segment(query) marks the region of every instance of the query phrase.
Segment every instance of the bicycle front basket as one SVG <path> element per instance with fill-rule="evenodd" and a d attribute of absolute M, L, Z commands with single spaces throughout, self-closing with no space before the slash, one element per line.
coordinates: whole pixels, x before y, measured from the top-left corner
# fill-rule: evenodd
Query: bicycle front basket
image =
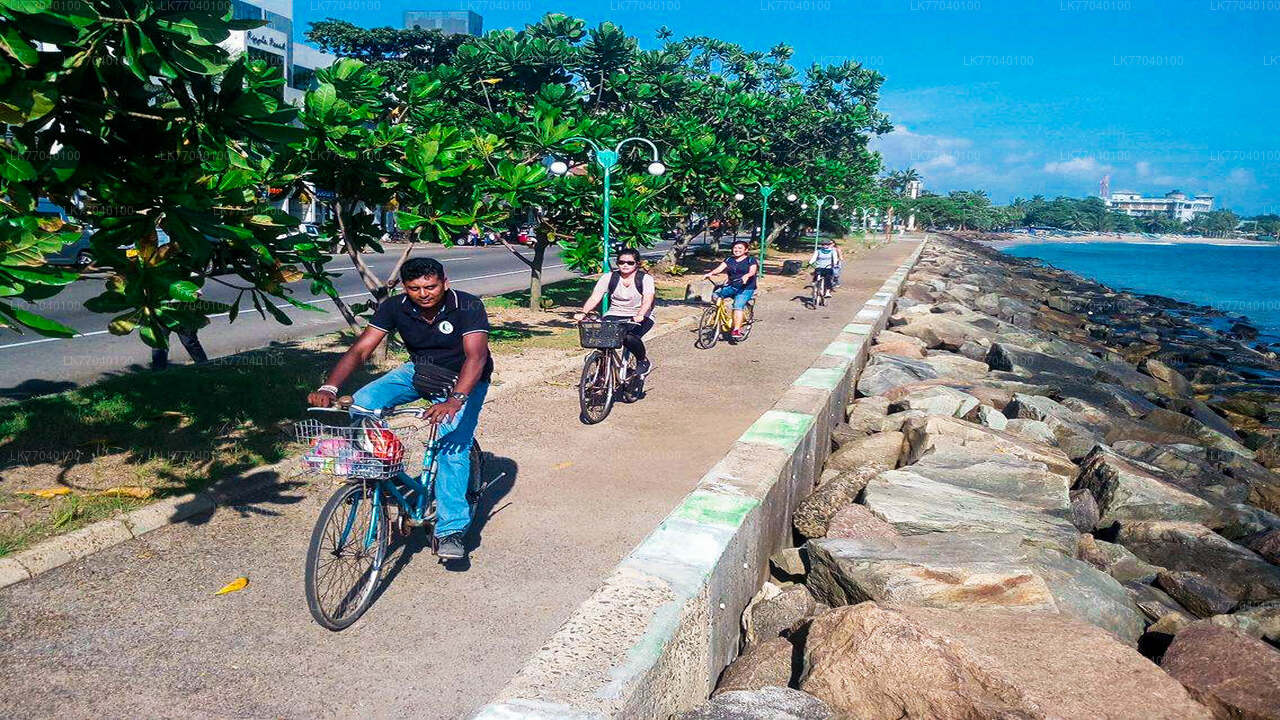
<path fill-rule="evenodd" d="M 600 348 L 609 349 L 621 347 L 626 330 L 625 326 L 619 322 L 610 322 L 598 320 L 584 320 L 579 324 L 580 340 L 581 346 L 585 348 Z"/>
<path fill-rule="evenodd" d="M 402 441 L 389 429 L 369 425 L 345 426 L 331 426 L 310 419 L 295 423 L 296 438 L 308 447 L 300 459 L 303 467 L 313 472 L 351 479 L 385 479 L 397 476 L 404 468 L 404 447 Z"/>

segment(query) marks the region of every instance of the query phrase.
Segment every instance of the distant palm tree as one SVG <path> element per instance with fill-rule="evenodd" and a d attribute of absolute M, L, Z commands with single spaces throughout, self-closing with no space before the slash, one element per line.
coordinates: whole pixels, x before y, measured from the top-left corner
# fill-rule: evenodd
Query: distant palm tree
<path fill-rule="evenodd" d="M 901 197 L 907 195 L 907 190 L 911 182 L 921 180 L 921 175 L 913 168 L 907 168 L 906 170 L 896 171 L 891 171 L 885 178 L 885 186 L 895 194 Z"/>

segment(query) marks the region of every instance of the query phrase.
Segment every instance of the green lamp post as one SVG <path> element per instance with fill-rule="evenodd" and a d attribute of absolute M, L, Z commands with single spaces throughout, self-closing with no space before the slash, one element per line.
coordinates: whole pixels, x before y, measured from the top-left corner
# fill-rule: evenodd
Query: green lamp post
<path fill-rule="evenodd" d="M 768 236 L 767 227 L 767 218 L 769 197 L 772 195 L 776 188 L 770 185 L 766 185 L 758 181 L 756 183 L 759 189 L 762 199 L 762 216 L 760 230 L 759 269 L 759 274 L 764 275 L 764 263 L 766 258 L 767 240 Z M 744 199 L 744 194 L 740 192 L 735 195 L 735 199 L 740 201 Z"/>
<path fill-rule="evenodd" d="M 816 200 L 817 216 L 815 227 L 815 249 L 818 247 L 820 239 L 820 230 L 822 210 L 827 200 L 831 200 L 831 206 L 832 210 L 839 210 L 839 205 L 835 198 L 830 195 L 826 195 Z"/>
<path fill-rule="evenodd" d="M 638 142 L 646 144 L 652 149 L 652 161 L 647 168 L 649 175 L 660 176 L 666 172 L 666 166 L 660 162 L 658 149 L 652 141 L 641 137 L 632 137 L 621 140 L 612 150 L 606 149 L 592 139 L 577 136 L 564 139 L 561 143 L 578 142 L 591 147 L 593 159 L 602 170 L 603 178 L 602 200 L 603 216 L 602 240 L 603 244 L 603 272 L 610 273 L 610 212 L 611 202 L 610 193 L 612 169 L 617 165 L 622 149 L 627 143 Z M 563 175 L 569 171 L 569 165 L 561 160 L 554 160 L 547 169 L 554 175 Z M 607 310 L 607 297 L 604 304 Z"/>

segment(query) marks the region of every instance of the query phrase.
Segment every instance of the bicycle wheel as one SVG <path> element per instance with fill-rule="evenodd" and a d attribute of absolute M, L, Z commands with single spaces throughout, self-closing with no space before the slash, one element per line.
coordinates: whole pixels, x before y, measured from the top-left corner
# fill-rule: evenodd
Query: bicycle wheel
<path fill-rule="evenodd" d="M 595 424 L 604 420 L 612 409 L 614 398 L 614 379 L 609 364 L 609 354 L 601 350 L 595 350 L 585 360 L 579 387 L 579 394 L 581 414 L 581 421 L 585 424 Z"/>
<path fill-rule="evenodd" d="M 620 387 L 617 393 L 619 401 L 628 404 L 636 402 L 641 396 L 640 390 L 642 381 L 637 374 L 638 360 L 628 352 L 623 351 L 623 369 L 627 382 Z"/>
<path fill-rule="evenodd" d="M 752 329 L 754 321 L 754 303 L 749 303 L 744 311 L 743 323 L 741 329 L 741 337 L 737 339 L 739 343 L 744 342 L 748 339 Z"/>
<path fill-rule="evenodd" d="M 718 306 L 714 305 L 705 309 L 700 319 L 695 346 L 700 349 L 709 349 L 715 345 L 720 335 L 720 322 Z"/>
<path fill-rule="evenodd" d="M 333 631 L 343 630 L 355 622 L 369 606 L 377 587 L 388 544 L 388 523 L 386 510 L 372 503 L 373 490 L 365 484 L 344 485 L 329 499 L 318 517 L 307 552 L 304 583 L 307 602 L 311 614 L 321 626 Z"/>
<path fill-rule="evenodd" d="M 820 275 L 814 285 L 815 308 L 820 305 L 825 306 L 827 283 L 826 279 L 824 275 Z"/>

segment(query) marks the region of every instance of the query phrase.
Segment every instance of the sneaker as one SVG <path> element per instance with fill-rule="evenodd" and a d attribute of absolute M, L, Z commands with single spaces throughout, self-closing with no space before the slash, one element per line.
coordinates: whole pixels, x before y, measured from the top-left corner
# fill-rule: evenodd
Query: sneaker
<path fill-rule="evenodd" d="M 465 558 L 467 553 L 463 541 L 463 533 L 455 533 L 438 539 L 437 552 L 437 556 L 443 560 L 459 560 Z"/>
<path fill-rule="evenodd" d="M 641 381 L 645 380 L 652 370 L 652 362 L 646 358 L 646 359 L 638 362 L 636 368 L 636 375 Z"/>
<path fill-rule="evenodd" d="M 744 333 L 741 329 L 737 329 L 732 332 L 731 337 L 736 340 L 740 340 L 744 337 Z"/>

